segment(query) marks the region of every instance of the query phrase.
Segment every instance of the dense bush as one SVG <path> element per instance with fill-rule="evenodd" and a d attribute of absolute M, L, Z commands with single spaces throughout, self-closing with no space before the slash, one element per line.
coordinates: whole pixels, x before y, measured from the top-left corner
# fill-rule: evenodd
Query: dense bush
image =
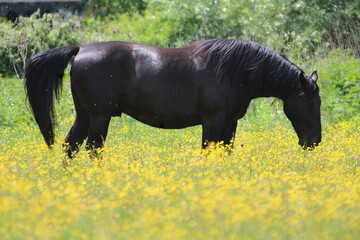
<path fill-rule="evenodd" d="M 85 8 L 86 15 L 88 15 L 95 18 L 104 18 L 110 16 L 127 13 L 141 13 L 145 10 L 147 5 L 147 1 L 145 0 L 90 0 L 82 0 L 86 3 Z"/>
<path fill-rule="evenodd" d="M 60 46 L 65 45 L 79 44 L 79 40 L 81 37 L 81 26 L 79 17 L 60 14 L 44 14 L 43 18 L 38 18 L 36 13 L 28 18 L 20 17 L 14 25 L 9 22 L 4 22 L 0 23 L 0 56 L 1 60 L 0 65 L 0 72 L 7 73 L 15 72 L 18 76 L 22 76 L 26 60 L 35 53 L 43 50 Z"/>
<path fill-rule="evenodd" d="M 164 46 L 178 47 L 201 39 L 218 38 L 230 38 L 254 40 L 269 47 L 274 51 L 281 52 L 296 58 L 310 58 L 319 47 L 327 49 L 346 49 L 351 48 L 354 55 L 360 56 L 360 36 L 357 31 L 360 27 L 360 6 L 356 1 L 344 0 L 332 0 L 331 2 L 319 0 L 313 1 L 301 0 L 293 1 L 277 0 L 279 1 L 265 0 L 254 1 L 246 0 L 176 0 L 172 1 L 162 0 L 110 1 L 99 0 L 95 1 L 87 1 L 86 14 L 82 17 L 54 14 L 45 14 L 43 18 L 39 19 L 34 15 L 29 18 L 20 18 L 15 27 L 9 22 L 0 22 L 0 73 L 22 72 L 24 60 L 34 52 L 62 45 L 85 43 L 110 40 L 124 40 Z"/>
<path fill-rule="evenodd" d="M 357 31 L 360 27 L 360 5 L 356 1 L 342 0 L 324 1 L 320 0 L 312 1 L 303 0 L 293 1 L 280 0 L 276 1 L 268 0 L 251 1 L 247 0 L 205 0 L 201 1 L 187 0 L 176 0 L 172 1 L 162 0 L 153 0 L 148 2 L 147 11 L 151 14 L 157 13 L 173 25 L 172 32 L 169 44 L 176 46 L 202 39 L 213 38 L 227 38 L 248 39 L 256 41 L 270 47 L 274 50 L 286 53 L 290 52 L 297 57 L 305 57 L 314 52 L 319 46 L 333 49 L 340 48 L 345 49 L 350 48 L 354 49 L 354 54 L 360 56 L 360 36 Z"/>
<path fill-rule="evenodd" d="M 167 47 L 169 44 L 169 38 L 174 27 L 170 22 L 166 21 L 160 15 L 151 15 L 148 13 L 141 15 L 137 13 L 132 14 L 124 14 L 117 16 L 114 20 L 105 19 L 105 24 L 96 20 L 90 18 L 83 21 L 84 30 L 83 33 L 85 37 L 81 39 L 81 43 L 87 43 L 103 41 L 126 41 L 158 46 L 163 47 Z"/>

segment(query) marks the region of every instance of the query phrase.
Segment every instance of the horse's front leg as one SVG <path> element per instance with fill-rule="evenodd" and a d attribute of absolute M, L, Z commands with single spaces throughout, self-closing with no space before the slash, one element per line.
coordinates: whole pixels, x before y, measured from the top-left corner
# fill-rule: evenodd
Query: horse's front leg
<path fill-rule="evenodd" d="M 229 155 L 231 154 L 234 147 L 235 136 L 236 132 L 237 125 L 237 121 L 235 121 L 233 122 L 227 123 L 221 137 L 221 140 L 219 141 L 223 141 L 223 142 L 225 149 Z"/>
<path fill-rule="evenodd" d="M 222 135 L 224 131 L 226 123 L 224 114 L 217 114 L 212 116 L 203 118 L 202 125 L 202 148 L 205 149 L 212 145 L 212 144 L 216 144 L 218 143 L 222 140 Z"/>
<path fill-rule="evenodd" d="M 100 160 L 102 158 L 102 154 L 101 153 L 105 143 L 106 135 L 107 137 L 108 128 L 111 117 L 112 116 L 104 115 L 91 115 L 89 121 L 89 130 L 88 137 L 86 145 L 86 148 L 89 152 L 90 150 L 89 155 L 91 159 L 92 159 L 96 158 Z"/>
<path fill-rule="evenodd" d="M 233 148 L 234 146 L 235 137 L 237 125 L 237 121 L 233 121 L 235 122 L 227 123 L 221 137 L 221 140 L 219 141 L 223 141 L 224 145 L 230 147 L 228 148 Z"/>

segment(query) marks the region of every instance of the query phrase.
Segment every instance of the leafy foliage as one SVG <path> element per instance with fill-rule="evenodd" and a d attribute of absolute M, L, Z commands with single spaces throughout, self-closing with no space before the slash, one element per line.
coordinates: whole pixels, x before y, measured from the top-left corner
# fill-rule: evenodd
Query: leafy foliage
<path fill-rule="evenodd" d="M 255 2 L 247 0 L 207 0 L 203 1 L 185 0 L 168 1 L 164 0 L 154 0 L 148 2 L 147 11 L 151 13 L 158 13 L 174 25 L 170 45 L 176 46 L 202 39 L 215 38 L 233 38 L 254 40 L 270 47 L 274 50 L 283 52 L 296 51 L 297 57 L 305 57 L 315 51 L 319 46 L 331 48 L 354 49 L 354 54 L 360 55 L 359 48 L 360 37 L 357 33 L 360 26 L 360 5 L 352 1 L 337 0 L 333 1 L 314 1 L 300 0 L 294 1 L 276 0 L 260 0 Z"/>
<path fill-rule="evenodd" d="M 351 48 L 356 56 L 360 56 L 360 36 L 357 31 L 360 27 L 360 6 L 356 1 L 340 0 L 325 1 L 321 0 L 312 1 L 304 0 L 291 1 L 279 0 L 260 0 L 255 2 L 248 0 L 176 0 L 172 1 L 162 0 L 138 0 L 134 1 L 124 0 L 88 0 L 86 7 L 86 13 L 84 17 L 55 14 L 46 14 L 40 20 L 35 13 L 31 18 L 20 18 L 15 26 L 5 22 L 0 22 L 0 55 L 3 60 L 0 64 L 2 73 L 21 72 L 24 59 L 34 52 L 63 45 L 86 43 L 97 41 L 116 40 L 124 40 L 164 46 L 178 47 L 198 40 L 214 38 L 232 38 L 253 40 L 265 45 L 276 51 L 299 58 L 310 58 L 319 47 L 330 49 L 346 49 Z M 24 48 L 28 50 L 24 56 Z"/>
<path fill-rule="evenodd" d="M 102 18 L 115 15 L 127 13 L 142 13 L 146 8 L 147 3 L 143 0 L 86 0 L 85 3 L 86 1 L 85 11 L 94 18 Z"/>
<path fill-rule="evenodd" d="M 151 15 L 147 12 L 142 15 L 135 13 L 133 14 L 123 14 L 116 17 L 116 21 L 111 21 L 107 20 L 105 24 L 93 19 L 86 19 L 84 22 L 85 29 L 83 33 L 86 37 L 82 39 L 82 43 L 88 43 L 102 41 L 126 41 L 165 47 L 168 46 L 170 34 L 173 26 L 168 22 L 163 20 L 162 16 L 156 15 Z"/>
<path fill-rule="evenodd" d="M 13 71 L 17 73 L 18 77 L 23 75 L 26 60 L 35 53 L 40 51 L 64 45 L 74 45 L 79 44 L 79 39 L 81 39 L 81 28 L 80 19 L 75 16 L 60 14 L 44 14 L 42 18 L 38 18 L 38 12 L 29 17 L 20 17 L 15 24 L 7 23 L 0 23 L 0 57 L 2 60 L 0 63 L 0 72 L 9 73 Z"/>
<path fill-rule="evenodd" d="M 319 82 L 322 88 L 321 93 L 323 104 L 322 108 L 331 119 L 337 120 L 349 118 L 356 116 L 360 113 L 360 62 L 351 55 L 349 51 L 345 52 L 344 51 L 334 50 L 336 51 L 331 51 L 329 55 L 323 59 L 318 61 L 316 64 L 319 70 L 322 81 Z"/>

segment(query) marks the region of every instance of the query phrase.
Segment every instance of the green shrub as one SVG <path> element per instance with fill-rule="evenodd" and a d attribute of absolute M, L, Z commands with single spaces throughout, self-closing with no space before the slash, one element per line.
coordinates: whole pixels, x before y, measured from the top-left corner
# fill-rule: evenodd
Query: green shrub
<path fill-rule="evenodd" d="M 19 78 L 23 75 L 26 60 L 32 55 L 37 52 L 64 45 L 69 45 L 78 44 L 81 37 L 81 26 L 79 17 L 60 14 L 46 14 L 41 18 L 37 18 L 38 12 L 29 17 L 20 17 L 14 25 L 9 22 L 4 22 L 0 23 L 0 57 L 2 61 L 0 63 L 0 72 L 7 73 L 16 73 Z"/>
<path fill-rule="evenodd" d="M 114 16 L 110 19 L 105 19 L 101 22 L 91 19 L 86 19 L 84 22 L 84 34 L 86 43 L 105 41 L 126 41 L 145 44 L 165 47 L 168 46 L 170 36 L 173 26 L 160 15 L 152 15 L 146 12 L 142 15 L 138 14 L 125 14 Z"/>
<path fill-rule="evenodd" d="M 232 38 L 256 41 L 269 47 L 278 52 L 291 53 L 297 57 L 307 58 L 319 47 L 324 47 L 332 49 L 343 49 L 352 48 L 358 57 L 360 53 L 360 38 L 358 32 L 360 28 L 360 5 L 351 0 L 335 0 L 330 3 L 321 0 L 313 1 L 259 0 L 255 2 L 247 0 L 206 0 L 202 1 L 186 0 L 176 0 L 172 1 L 162 0 L 153 0 L 148 2 L 146 11 L 151 15 L 155 13 L 163 18 L 173 26 L 169 45 L 178 46 L 202 39 L 217 38 Z"/>
<path fill-rule="evenodd" d="M 112 17 L 120 14 L 129 13 L 142 13 L 146 8 L 148 0 L 110 0 L 112 1 L 106 0 L 95 0 L 89 1 L 87 0 L 85 6 L 84 11 L 87 15 L 92 17 L 96 19 L 102 19 L 109 16 Z"/>
<path fill-rule="evenodd" d="M 360 114 L 360 61 L 353 57 L 351 51 L 332 50 L 328 55 L 323 58 L 318 58 L 315 65 L 319 72 L 320 79 L 319 84 L 321 88 L 322 106 L 323 111 L 326 113 L 328 118 L 335 120 L 342 120 L 351 118 Z"/>
<path fill-rule="evenodd" d="M 351 48 L 356 56 L 360 55 L 360 40 L 358 32 L 360 28 L 360 5 L 351 0 L 333 0 L 331 5 L 324 1 L 310 1 L 260 0 L 255 2 L 247 0 L 206 0 L 202 1 L 186 0 L 166 1 L 168 0 L 104 1 L 88 2 L 84 17 L 80 17 L 60 14 L 45 14 L 43 18 L 37 18 L 37 13 L 29 18 L 20 17 L 15 27 L 9 22 L 0 21 L 0 73 L 11 73 L 16 72 L 18 76 L 22 75 L 25 60 L 35 52 L 64 45 L 79 44 L 112 40 L 130 41 L 167 47 L 179 47 L 199 40 L 213 38 L 231 38 L 253 40 L 265 45 L 275 51 L 301 59 L 310 59 L 319 47 L 330 49 L 344 49 Z"/>

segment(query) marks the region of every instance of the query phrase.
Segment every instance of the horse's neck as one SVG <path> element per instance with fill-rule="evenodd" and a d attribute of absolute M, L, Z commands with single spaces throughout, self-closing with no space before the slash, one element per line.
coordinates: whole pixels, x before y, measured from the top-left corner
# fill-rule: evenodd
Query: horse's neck
<path fill-rule="evenodd" d="M 283 100 L 287 97 L 289 93 L 296 89 L 298 87 L 294 80 L 290 78 L 286 75 L 278 75 L 269 73 L 265 73 L 264 75 L 255 79 L 249 79 L 249 83 L 247 84 L 248 88 L 248 93 L 250 94 L 249 98 L 270 97 L 275 97 Z"/>

